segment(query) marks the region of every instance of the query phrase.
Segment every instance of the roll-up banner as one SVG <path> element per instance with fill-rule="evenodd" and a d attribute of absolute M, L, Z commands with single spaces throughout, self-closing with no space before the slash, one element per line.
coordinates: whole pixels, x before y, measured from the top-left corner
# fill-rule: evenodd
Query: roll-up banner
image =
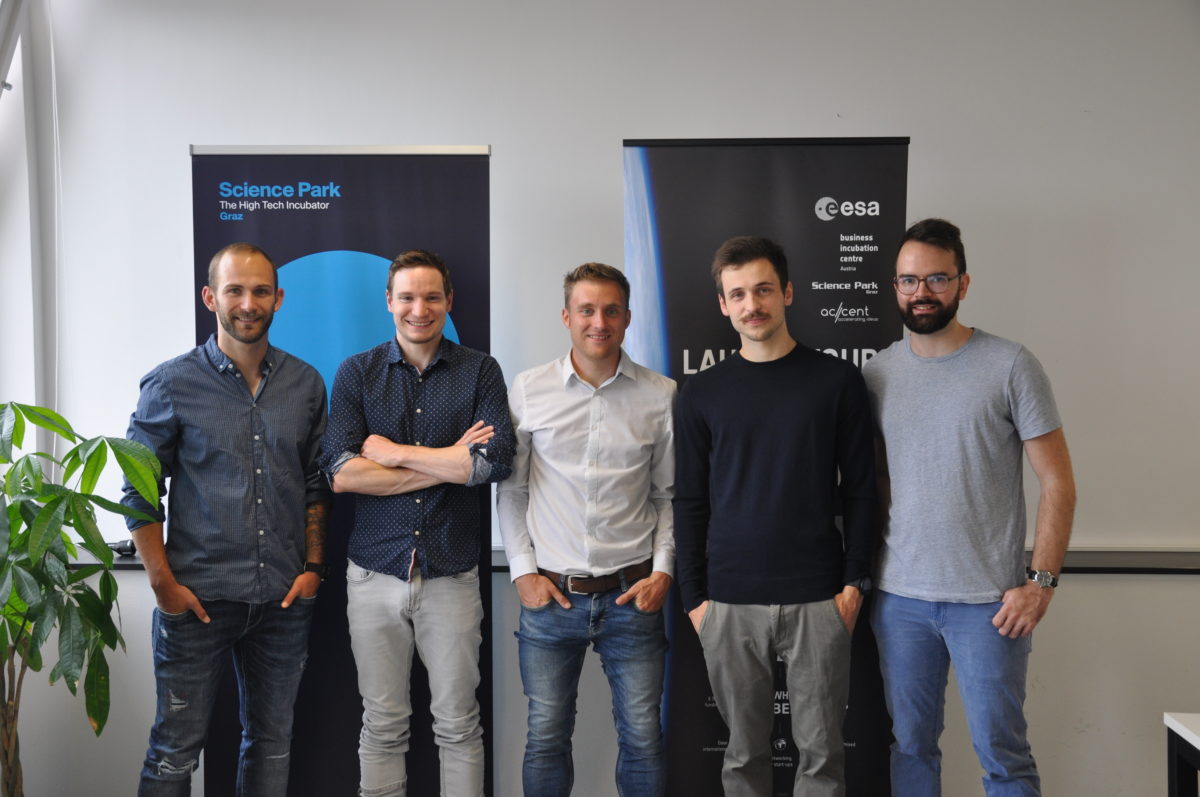
<path fill-rule="evenodd" d="M 486 352 L 489 347 L 489 149 L 485 147 L 246 147 L 192 146 L 196 339 L 201 344 L 215 329 L 215 319 L 198 298 L 213 253 L 231 242 L 248 241 L 261 247 L 274 259 L 285 298 L 269 333 L 272 344 L 314 365 L 331 391 L 336 368 L 344 358 L 394 337 L 396 328 L 385 302 L 387 272 L 391 259 L 403 249 L 422 248 L 441 254 L 453 274 L 455 302 L 444 333 L 453 340 Z M 296 706 L 289 795 L 355 794 L 358 782 L 357 749 L 362 710 L 346 617 L 346 544 L 353 521 L 353 501 L 337 496 L 327 538 L 328 575 L 320 593 L 310 637 L 309 658 Z M 228 673 L 205 752 L 205 793 L 211 797 L 233 794 L 240 732 L 235 682 Z M 412 680 L 412 734 L 407 758 L 409 794 L 439 794 L 437 749 L 433 741 L 426 673 L 415 659 Z M 491 625 L 484 623 L 479 698 L 485 728 L 491 728 Z M 490 572 L 490 493 L 481 490 L 480 573 Z M 491 732 L 485 733 L 487 792 L 492 791 Z M 485 610 L 490 617 L 490 579 L 480 578 Z"/>
<path fill-rule="evenodd" d="M 896 244 L 905 228 L 908 138 L 858 139 L 625 140 L 625 265 L 632 289 L 633 322 L 625 345 L 632 358 L 681 382 L 739 349 L 739 337 L 720 313 L 709 266 L 720 243 L 736 235 L 763 235 L 780 243 L 787 254 L 795 301 L 786 313 L 790 332 L 801 343 L 860 365 L 903 333 L 890 284 Z M 714 704 L 698 640 L 675 595 L 671 603 L 668 622 L 671 643 L 665 716 L 670 794 L 700 797 L 721 795 L 720 770 L 728 733 Z M 877 797 L 890 794 L 888 758 L 890 723 L 883 700 L 876 646 L 866 621 L 869 601 L 855 626 L 850 694 L 845 723 L 847 784 L 850 797 Z M 788 695 L 781 662 L 777 665 L 772 727 L 774 795 L 792 795 L 796 752 L 790 731 Z"/>

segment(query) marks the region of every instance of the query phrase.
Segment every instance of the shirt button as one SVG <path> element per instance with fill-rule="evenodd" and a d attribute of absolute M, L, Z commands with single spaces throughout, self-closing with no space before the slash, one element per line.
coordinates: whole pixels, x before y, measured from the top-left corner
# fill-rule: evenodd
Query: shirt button
<path fill-rule="evenodd" d="M 417 441 L 416 440 L 415 445 L 420 446 L 423 444 L 419 441 Z"/>
<path fill-rule="evenodd" d="M 260 569 L 263 568 L 265 568 L 265 563 L 260 562 Z"/>
<path fill-rule="evenodd" d="M 419 414 L 422 412 L 421 408 L 416 408 L 415 412 L 418 414 Z"/>
<path fill-rule="evenodd" d="M 261 504 L 263 500 L 264 499 L 258 498 L 257 501 L 258 504 Z"/>
<path fill-rule="evenodd" d="M 261 474 L 262 470 L 258 468 L 255 469 L 256 474 Z"/>
<path fill-rule="evenodd" d="M 259 528 L 258 533 L 261 537 L 262 536 L 265 534 L 265 530 Z"/>
<path fill-rule="evenodd" d="M 419 531 L 414 531 L 414 536 L 420 536 L 421 532 Z"/>
<path fill-rule="evenodd" d="M 260 436 L 256 434 L 255 434 L 253 438 L 255 440 L 259 440 L 260 438 Z"/>
<path fill-rule="evenodd" d="M 415 501 L 415 503 L 419 504 L 421 503 L 421 499 L 420 498 L 416 498 Z"/>

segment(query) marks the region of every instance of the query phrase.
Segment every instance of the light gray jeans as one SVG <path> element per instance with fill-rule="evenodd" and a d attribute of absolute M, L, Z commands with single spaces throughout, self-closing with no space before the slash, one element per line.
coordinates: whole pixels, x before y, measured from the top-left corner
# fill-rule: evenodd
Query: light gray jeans
<path fill-rule="evenodd" d="M 770 797 L 773 777 L 771 738 L 774 698 L 774 664 L 777 656 L 785 661 L 793 737 L 799 753 L 793 794 L 797 797 L 843 797 L 845 791 L 842 725 L 848 696 L 851 637 L 832 599 L 810 603 L 782 605 L 727 604 L 710 601 L 698 632 L 716 705 L 730 732 L 722 769 L 722 783 L 726 797 Z"/>
<path fill-rule="evenodd" d="M 350 561 L 347 570 L 348 620 L 364 709 L 359 751 L 361 773 L 359 794 L 365 797 L 403 797 L 407 793 L 405 756 L 409 746 L 411 705 L 409 684 L 413 652 L 417 652 L 428 671 L 435 740 L 439 748 L 442 797 L 483 797 L 484 752 L 476 690 L 480 681 L 478 660 L 483 615 L 477 570 L 425 581 L 416 571 L 409 582 L 361 567 Z"/>

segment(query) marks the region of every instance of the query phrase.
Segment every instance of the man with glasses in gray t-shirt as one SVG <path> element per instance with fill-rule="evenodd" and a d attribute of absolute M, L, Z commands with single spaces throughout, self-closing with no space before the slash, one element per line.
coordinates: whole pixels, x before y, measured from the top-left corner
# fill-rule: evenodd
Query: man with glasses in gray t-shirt
<path fill-rule="evenodd" d="M 963 325 L 955 316 L 970 284 L 959 228 L 945 220 L 928 219 L 912 225 L 901 240 L 894 282 L 900 312 L 910 333 L 868 362 L 864 370 L 889 474 L 880 483 L 887 512 L 871 621 L 878 643 L 887 704 L 893 720 L 892 787 L 895 796 L 940 794 L 940 738 L 948 669 L 953 663 L 973 743 L 984 770 L 984 786 L 988 795 L 1040 795 L 1040 781 L 1027 738 L 1023 706 L 1030 635 L 1048 610 L 1068 544 L 1075 504 L 1075 488 L 1070 459 L 1050 384 L 1040 364 L 1024 346 Z M 1040 486 L 1031 569 L 1025 566 L 1026 517 L 1022 479 L 1022 454 L 1028 456 Z"/>

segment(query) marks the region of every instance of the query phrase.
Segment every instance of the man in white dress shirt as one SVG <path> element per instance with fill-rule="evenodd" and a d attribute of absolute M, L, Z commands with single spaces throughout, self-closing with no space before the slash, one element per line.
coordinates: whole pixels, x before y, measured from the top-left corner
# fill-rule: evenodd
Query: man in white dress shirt
<path fill-rule="evenodd" d="M 672 408 L 677 388 L 672 380 L 634 363 L 620 348 L 630 320 L 628 281 L 617 268 L 590 262 L 571 271 L 564 280 L 563 322 L 570 332 L 572 346 L 568 355 L 518 375 L 508 397 L 518 444 L 511 477 L 499 485 L 498 514 L 512 578 L 520 598 L 519 659 L 525 694 L 529 700 L 529 728 L 522 775 L 525 797 L 566 797 L 573 783 L 572 738 L 579 677 L 588 645 L 595 647 L 611 686 L 618 741 L 617 792 L 622 797 L 649 797 L 666 794 L 660 712 L 666 645 L 662 608 L 671 581 L 674 559 L 672 507 L 674 469 Z"/>

